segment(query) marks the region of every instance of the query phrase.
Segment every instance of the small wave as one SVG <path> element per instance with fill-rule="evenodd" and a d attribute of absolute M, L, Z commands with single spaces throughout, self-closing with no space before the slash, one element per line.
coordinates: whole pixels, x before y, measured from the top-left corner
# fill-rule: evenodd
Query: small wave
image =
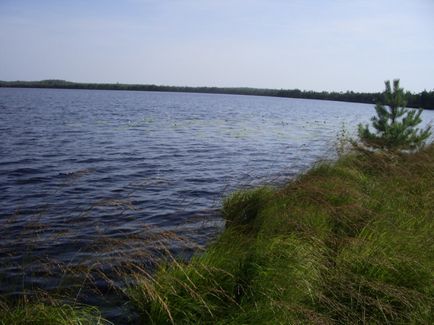
<path fill-rule="evenodd" d="M 38 168 L 33 168 L 26 167 L 22 168 L 18 168 L 13 170 L 8 173 L 9 176 L 15 176 L 17 177 L 30 175 L 43 173 L 45 171 Z"/>

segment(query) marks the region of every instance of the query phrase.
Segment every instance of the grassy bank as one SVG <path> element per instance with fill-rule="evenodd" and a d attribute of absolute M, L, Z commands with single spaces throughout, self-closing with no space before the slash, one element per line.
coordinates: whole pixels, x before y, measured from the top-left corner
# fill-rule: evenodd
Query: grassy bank
<path fill-rule="evenodd" d="M 350 154 L 331 164 L 321 164 L 296 180 L 279 189 L 265 187 L 236 193 L 225 200 L 223 210 L 227 226 L 221 237 L 202 254 L 195 257 L 188 264 L 172 262 L 162 266 L 153 278 L 139 274 L 135 275 L 138 285 L 130 286 L 128 293 L 135 306 L 139 309 L 145 323 L 241 324 L 358 323 L 433 323 L 434 267 L 433 231 L 434 227 L 434 147 L 430 146 L 417 154 L 394 156 L 384 154 L 362 153 Z"/>
<path fill-rule="evenodd" d="M 263 187 L 235 193 L 224 201 L 222 213 L 226 221 L 226 228 L 220 237 L 204 252 L 196 256 L 188 263 L 172 260 L 162 265 L 153 276 L 143 271 L 126 272 L 127 286 L 125 293 L 140 315 L 144 324 L 282 324 L 317 323 L 323 324 L 394 323 L 433 324 L 434 320 L 433 310 L 434 294 L 434 145 L 415 154 L 389 155 L 382 153 L 357 152 L 344 156 L 334 163 L 323 163 L 281 188 Z M 97 310 L 58 304 L 28 303 L 12 306 L 0 303 L 0 324 L 105 324 Z"/>

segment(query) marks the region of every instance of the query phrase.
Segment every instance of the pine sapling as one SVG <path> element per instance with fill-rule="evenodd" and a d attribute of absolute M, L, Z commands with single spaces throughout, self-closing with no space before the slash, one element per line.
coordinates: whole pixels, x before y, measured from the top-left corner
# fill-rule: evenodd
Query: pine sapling
<path fill-rule="evenodd" d="M 368 125 L 359 124 L 359 136 L 362 143 L 368 147 L 372 148 L 390 150 L 413 150 L 422 147 L 431 134 L 431 126 L 427 126 L 424 130 L 416 127 L 422 122 L 421 117 L 422 109 L 415 110 L 406 108 L 407 103 L 405 98 L 404 91 L 399 85 L 399 79 L 393 80 L 393 90 L 389 81 L 384 82 L 386 87 L 384 94 L 385 106 L 381 103 L 377 103 L 375 108 L 377 115 L 371 118 L 372 125 L 377 132 L 371 132 Z"/>

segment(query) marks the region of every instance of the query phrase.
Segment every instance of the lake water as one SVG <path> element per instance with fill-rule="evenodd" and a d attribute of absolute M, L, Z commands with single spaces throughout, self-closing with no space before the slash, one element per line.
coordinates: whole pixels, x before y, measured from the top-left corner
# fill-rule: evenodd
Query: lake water
<path fill-rule="evenodd" d="M 146 92 L 34 89 L 0 89 L 0 293 L 15 293 L 29 286 L 51 286 L 47 275 L 38 277 L 34 260 L 53 259 L 68 266 L 88 262 L 102 253 L 95 250 L 101 238 L 141 237 L 144 231 L 153 232 L 173 231 L 198 244 L 204 244 L 217 233 L 223 224 L 217 212 L 223 197 L 235 189 L 267 182 L 278 183 L 302 172 L 318 160 L 335 158 L 335 141 L 343 124 L 352 133 L 359 122 L 368 122 L 374 111 L 372 105 L 325 101 L 248 96 Z M 424 120 L 434 119 L 433 111 L 424 113 Z M 57 285 L 58 274 L 51 274 L 51 285 Z M 131 252 L 126 248 L 117 248 L 127 255 Z"/>

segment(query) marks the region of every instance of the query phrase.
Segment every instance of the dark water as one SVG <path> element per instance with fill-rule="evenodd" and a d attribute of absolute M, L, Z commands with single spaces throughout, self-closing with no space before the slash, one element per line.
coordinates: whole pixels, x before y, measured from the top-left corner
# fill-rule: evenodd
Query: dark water
<path fill-rule="evenodd" d="M 278 182 L 298 174 L 319 160 L 334 157 L 336 136 L 344 123 L 351 133 L 358 123 L 367 121 L 373 113 L 372 105 L 321 101 L 227 95 L 69 90 L 0 89 L 0 239 L 0 293 L 19 292 L 26 284 L 50 287 L 49 277 L 23 276 L 25 266 L 31 269 L 34 258 L 50 258 L 69 265 L 91 261 L 98 253 L 88 248 L 102 238 L 119 238 L 123 236 L 141 235 L 146 227 L 155 231 L 173 231 L 186 236 L 198 244 L 204 244 L 220 230 L 223 224 L 217 212 L 223 196 L 236 188 L 268 182 Z M 425 117 L 433 117 L 433 112 L 426 112 Z M 57 285 L 55 273 L 50 279 Z"/>

